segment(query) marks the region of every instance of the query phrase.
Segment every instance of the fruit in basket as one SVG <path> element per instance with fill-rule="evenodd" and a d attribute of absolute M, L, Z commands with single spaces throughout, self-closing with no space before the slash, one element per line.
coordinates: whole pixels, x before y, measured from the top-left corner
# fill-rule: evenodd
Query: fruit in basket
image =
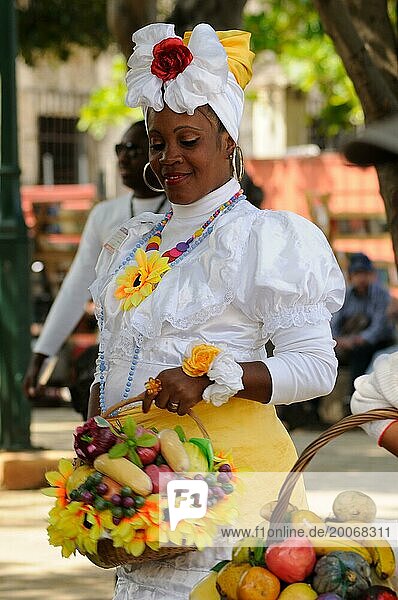
<path fill-rule="evenodd" d="M 368 496 L 368 495 L 358 491 L 347 490 L 337 495 L 333 503 L 333 512 L 337 519 L 342 522 L 347 522 L 351 521 L 355 522 L 370 523 L 375 520 L 377 509 L 373 499 Z"/>
<path fill-rule="evenodd" d="M 86 481 L 90 474 L 94 473 L 95 469 L 87 465 L 83 465 L 76 468 L 69 477 L 66 482 L 66 492 L 69 498 L 71 492 L 76 489 Z"/>
<path fill-rule="evenodd" d="M 247 562 L 264 565 L 264 550 L 263 546 L 261 542 L 258 538 L 254 538 L 247 537 L 242 540 L 238 541 L 234 546 L 232 550 L 232 561 L 236 563 L 243 563 Z"/>
<path fill-rule="evenodd" d="M 398 597 L 396 593 L 392 589 L 385 586 L 376 585 L 370 587 L 364 597 L 364 600 L 393 600 Z"/>
<path fill-rule="evenodd" d="M 311 543 L 313 544 L 316 553 L 318 557 L 324 556 L 333 552 L 339 551 L 342 552 L 354 552 L 361 556 L 368 564 L 372 564 L 372 557 L 369 548 L 364 546 L 357 541 L 351 538 L 341 537 L 311 537 Z"/>
<path fill-rule="evenodd" d="M 161 454 L 173 471 L 180 473 L 189 471 L 190 464 L 188 455 L 176 431 L 169 429 L 163 429 L 159 434 Z"/>
<path fill-rule="evenodd" d="M 109 423 L 101 417 L 92 417 L 84 424 L 76 428 L 74 436 L 74 448 L 77 455 L 82 460 L 91 462 L 100 455 L 106 452 L 117 443 L 118 438 L 109 427 Z"/>
<path fill-rule="evenodd" d="M 265 564 L 269 570 L 282 580 L 288 583 L 293 583 L 303 581 L 312 571 L 316 562 L 316 556 L 314 548 L 307 538 L 290 537 L 281 542 L 269 546 L 265 554 Z"/>
<path fill-rule="evenodd" d="M 137 445 L 135 449 L 143 465 L 148 465 L 155 462 L 160 450 L 160 444 L 159 440 L 152 430 L 137 427 L 135 441 Z M 140 438 L 149 440 L 152 439 L 146 436 L 152 436 L 156 438 L 154 445 L 147 447 L 140 446 Z M 145 435 L 145 439 L 141 437 Z"/>
<path fill-rule="evenodd" d="M 270 501 L 265 504 L 260 510 L 260 515 L 264 520 L 269 521 L 271 517 L 272 513 L 275 508 L 277 504 L 277 501 Z M 290 520 L 290 513 L 299 510 L 295 506 L 289 503 L 285 515 L 286 522 Z"/>
<path fill-rule="evenodd" d="M 160 485 L 160 473 L 173 473 L 169 466 L 165 465 L 159 466 L 152 464 L 145 467 L 144 472 L 151 478 L 153 488 L 152 493 L 159 493 Z M 171 476 L 170 478 L 166 478 L 169 480 L 175 476 Z M 162 480 L 163 485 L 165 480 Z"/>
<path fill-rule="evenodd" d="M 305 530 L 309 530 L 315 525 L 323 524 L 324 523 L 323 519 L 313 512 L 308 510 L 294 510 L 289 513 L 289 521 L 292 526 L 299 526 Z"/>
<path fill-rule="evenodd" d="M 96 487 L 96 492 L 106 500 L 110 501 L 112 496 L 115 494 L 120 494 L 121 489 L 121 485 L 109 477 L 104 475 L 100 483 Z"/>
<path fill-rule="evenodd" d="M 111 458 L 106 454 L 102 454 L 95 459 L 94 464 L 95 469 L 113 479 L 123 486 L 130 486 L 134 492 L 143 496 L 147 496 L 151 493 L 153 488 L 151 480 L 146 473 L 126 458 Z"/>
<path fill-rule="evenodd" d="M 138 447 L 137 446 L 136 451 L 143 465 L 148 465 L 154 463 L 157 457 L 158 453 L 154 447 L 144 448 L 146 447 Z"/>
<path fill-rule="evenodd" d="M 217 575 L 216 582 L 216 586 L 217 590 L 221 596 L 225 596 L 229 600 L 238 600 L 238 592 L 239 584 L 243 576 L 248 572 L 251 567 L 250 563 L 237 564 L 229 562 L 221 569 Z"/>
<path fill-rule="evenodd" d="M 267 569 L 259 566 L 252 567 L 242 576 L 238 586 L 238 600 L 275 600 L 279 597 L 280 589 L 280 583 L 277 577 Z"/>
<path fill-rule="evenodd" d="M 220 596 L 216 589 L 216 585 L 217 573 L 212 570 L 208 575 L 197 583 L 191 591 L 189 596 L 189 600 L 220 600 Z"/>
<path fill-rule="evenodd" d="M 295 583 L 291 584 L 284 589 L 278 598 L 278 600 L 314 600 L 318 598 L 318 595 L 309 584 L 305 583 Z M 334 597 L 337 598 L 337 596 Z"/>
<path fill-rule="evenodd" d="M 370 553 L 376 574 L 379 578 L 383 580 L 387 579 L 393 575 L 395 571 L 396 563 L 394 552 L 387 540 L 382 539 L 372 540 L 373 546 L 368 548 Z"/>
<path fill-rule="evenodd" d="M 189 458 L 189 471 L 202 473 L 207 472 L 209 467 L 207 459 L 204 455 L 201 449 L 195 444 L 191 442 L 184 442 L 183 446 L 187 453 Z M 228 479 L 229 482 L 229 479 L 228 475 L 225 475 Z"/>
<path fill-rule="evenodd" d="M 319 594 L 329 592 L 333 592 L 349 600 L 362 599 L 370 584 L 370 567 L 366 561 L 360 556 L 353 552 L 343 552 L 335 551 L 319 559 L 315 566 L 315 571 L 312 583 L 313 587 Z"/>

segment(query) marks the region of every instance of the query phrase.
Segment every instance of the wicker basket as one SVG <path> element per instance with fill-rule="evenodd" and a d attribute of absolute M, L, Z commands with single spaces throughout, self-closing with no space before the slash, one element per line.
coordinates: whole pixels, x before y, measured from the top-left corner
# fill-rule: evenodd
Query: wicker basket
<path fill-rule="evenodd" d="M 319 450 L 328 443 L 344 433 L 371 421 L 390 419 L 398 420 L 398 409 L 389 408 L 387 409 L 375 409 L 362 413 L 345 417 L 327 429 L 305 448 L 293 466 L 286 478 L 282 486 L 278 495 L 277 503 L 270 518 L 270 528 L 276 524 L 282 522 L 288 506 L 294 488 L 302 473 Z"/>
<path fill-rule="evenodd" d="M 147 562 L 168 558 L 169 559 L 188 552 L 196 550 L 196 548 L 185 546 L 173 546 L 163 547 L 156 551 L 146 546 L 145 551 L 139 557 L 135 557 L 122 548 L 115 548 L 111 539 L 107 538 L 99 539 L 97 547 L 97 554 L 86 554 L 87 558 L 96 565 L 103 568 L 111 568 L 126 564 L 141 564 Z M 145 392 L 138 396 L 118 403 L 112 406 L 104 412 L 101 416 L 107 419 L 110 423 L 122 422 L 128 417 L 131 412 L 131 404 L 144 401 Z M 195 422 L 203 437 L 209 438 L 209 435 L 204 425 L 194 411 L 190 410 L 188 414 Z M 122 409 L 117 416 L 109 416 L 116 411 Z"/>

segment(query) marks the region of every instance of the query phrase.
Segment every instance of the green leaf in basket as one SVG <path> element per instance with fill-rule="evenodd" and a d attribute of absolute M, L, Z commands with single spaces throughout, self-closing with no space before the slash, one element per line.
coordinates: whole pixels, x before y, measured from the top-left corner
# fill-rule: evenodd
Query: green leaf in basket
<path fill-rule="evenodd" d="M 129 445 L 125 442 L 114 445 L 108 452 L 108 456 L 111 458 L 120 458 L 126 456 L 129 450 Z"/>
<path fill-rule="evenodd" d="M 129 439 L 134 439 L 136 434 L 137 425 L 133 418 L 129 415 L 123 425 L 123 431 Z"/>
<path fill-rule="evenodd" d="M 230 562 L 229 560 L 223 560 L 212 567 L 210 570 L 215 572 L 217 573 L 221 571 L 224 566 Z"/>
<path fill-rule="evenodd" d="M 95 416 L 94 419 L 96 423 L 99 427 L 110 427 L 110 423 L 104 418 L 98 415 L 99 416 Z"/>
<path fill-rule="evenodd" d="M 263 565 L 264 563 L 264 547 L 260 544 L 255 546 L 253 552 L 253 556 L 254 562 L 258 565 Z"/>
<path fill-rule="evenodd" d="M 142 447 L 153 447 L 157 442 L 157 438 L 155 435 L 149 434 L 144 434 L 136 438 L 136 445 Z"/>
<path fill-rule="evenodd" d="M 134 448 L 130 447 L 129 451 L 128 452 L 128 459 L 140 468 L 143 468 L 143 465 L 139 456 L 135 450 Z"/>
<path fill-rule="evenodd" d="M 209 468 L 210 472 L 213 469 L 214 453 L 212 445 L 210 440 L 206 438 L 190 438 L 189 441 L 199 447 L 202 452 L 206 458 L 208 463 Z"/>
<path fill-rule="evenodd" d="M 186 440 L 187 439 L 185 433 L 183 429 L 180 425 L 178 425 L 174 427 L 174 429 L 178 436 L 181 442 L 184 443 Z"/>

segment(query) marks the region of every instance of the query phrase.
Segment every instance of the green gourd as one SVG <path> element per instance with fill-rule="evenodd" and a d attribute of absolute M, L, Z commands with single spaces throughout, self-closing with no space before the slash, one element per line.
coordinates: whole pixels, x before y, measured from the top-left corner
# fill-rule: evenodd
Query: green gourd
<path fill-rule="evenodd" d="M 368 563 L 358 554 L 354 552 L 349 552 L 335 551 L 319 559 L 315 566 L 312 586 L 318 594 L 332 592 L 339 595 L 345 600 L 361 600 L 371 584 L 370 579 L 370 568 Z"/>

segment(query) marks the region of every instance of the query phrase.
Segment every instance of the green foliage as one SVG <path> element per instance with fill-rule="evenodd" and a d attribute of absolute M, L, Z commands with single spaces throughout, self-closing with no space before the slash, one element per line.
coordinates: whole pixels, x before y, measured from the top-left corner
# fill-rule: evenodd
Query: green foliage
<path fill-rule="evenodd" d="M 255 14 L 246 14 L 244 18 L 244 28 L 252 32 L 252 42 L 255 53 L 265 49 L 273 51 L 294 87 L 306 93 L 315 87 L 324 99 L 317 118 L 321 135 L 334 136 L 340 131 L 362 121 L 364 116 L 352 83 L 347 74 L 340 58 L 335 51 L 332 41 L 324 32 L 317 12 L 314 8 L 311 0 L 262 0 L 263 12 Z"/>
<path fill-rule="evenodd" d="M 124 55 L 116 55 L 113 61 L 110 84 L 98 88 L 91 93 L 88 103 L 82 106 L 80 113 L 80 118 L 77 126 L 80 131 L 87 131 L 96 139 L 102 139 L 105 135 L 109 127 L 121 125 L 129 120 L 131 123 L 138 120 L 142 119 L 142 113 L 141 109 L 132 109 L 126 106 L 125 102 L 125 98 L 127 90 L 125 82 L 126 66 Z"/>
<path fill-rule="evenodd" d="M 59 59 L 65 61 L 69 57 L 74 45 L 78 45 L 89 48 L 95 55 L 107 48 L 111 40 L 106 21 L 106 10 L 107 0 L 32 0 L 27 4 L 27 8 L 23 8 L 24 3 L 18 10 L 19 45 L 21 54 L 27 63 L 32 65 L 43 52 L 50 52 Z"/>

